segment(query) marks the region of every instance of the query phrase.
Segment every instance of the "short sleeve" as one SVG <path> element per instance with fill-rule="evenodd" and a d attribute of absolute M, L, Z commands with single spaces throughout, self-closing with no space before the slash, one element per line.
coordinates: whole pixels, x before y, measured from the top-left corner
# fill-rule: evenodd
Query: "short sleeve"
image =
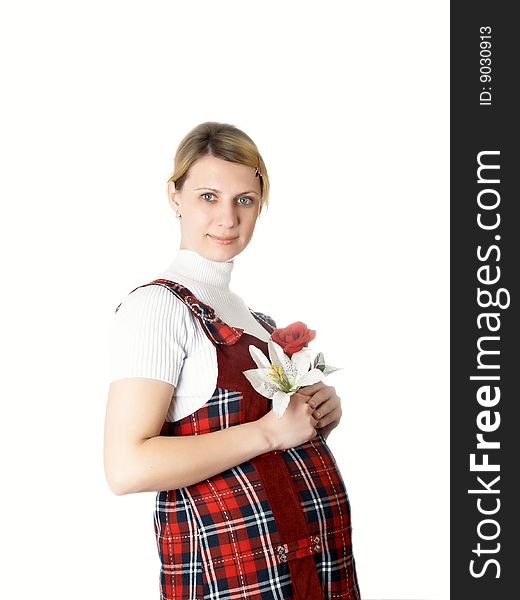
<path fill-rule="evenodd" d="M 167 287 L 156 285 L 150 285 L 136 288 L 122 301 L 114 315 L 109 327 L 108 360 L 108 382 L 127 377 L 143 377 L 161 380 L 177 386 L 184 360 L 187 355 L 189 319 L 189 309 Z"/>

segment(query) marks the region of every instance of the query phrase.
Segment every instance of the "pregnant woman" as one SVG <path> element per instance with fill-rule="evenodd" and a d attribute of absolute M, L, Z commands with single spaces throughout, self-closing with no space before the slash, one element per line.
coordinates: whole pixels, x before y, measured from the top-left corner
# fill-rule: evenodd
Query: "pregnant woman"
<path fill-rule="evenodd" d="M 256 368 L 255 351 L 269 357 L 269 344 L 285 334 L 269 315 L 250 309 L 241 297 L 229 288 L 235 259 L 250 243 L 259 214 L 268 201 L 269 182 L 265 165 L 252 138 L 232 125 L 207 121 L 192 129 L 179 144 L 168 186 L 169 203 L 179 219 L 181 242 L 173 261 L 158 277 L 133 289 L 116 308 L 110 331 L 110 382 L 106 413 L 104 451 L 105 472 L 110 489 L 117 495 L 152 491 L 157 492 L 153 518 L 160 562 L 160 599 L 236 599 L 283 600 L 360 599 L 353 552 L 350 505 L 344 481 L 325 439 L 341 418 L 341 401 L 333 388 L 321 381 L 301 387 L 291 395 L 281 417 L 273 408 L 273 399 L 261 394 L 244 373 Z M 301 318 L 295 301 L 294 323 Z"/>

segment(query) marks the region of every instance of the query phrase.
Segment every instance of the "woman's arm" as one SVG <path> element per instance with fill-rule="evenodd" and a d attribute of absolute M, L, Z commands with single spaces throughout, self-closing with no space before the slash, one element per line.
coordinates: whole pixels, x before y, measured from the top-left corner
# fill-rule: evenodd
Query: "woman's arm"
<path fill-rule="evenodd" d="M 104 439 L 104 468 L 107 481 L 114 494 L 119 495 L 140 492 L 169 490 L 187 486 L 211 477 L 258 455 L 272 450 L 274 445 L 268 434 L 257 421 L 234 426 L 206 434 L 185 436 L 159 436 L 171 400 L 176 388 L 169 383 L 147 378 L 128 378 L 114 381 L 110 385 L 106 413 Z"/>

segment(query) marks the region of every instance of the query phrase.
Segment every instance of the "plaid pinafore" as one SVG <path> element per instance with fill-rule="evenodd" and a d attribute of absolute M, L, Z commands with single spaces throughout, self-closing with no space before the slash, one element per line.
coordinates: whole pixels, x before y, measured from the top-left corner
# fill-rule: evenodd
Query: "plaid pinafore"
<path fill-rule="evenodd" d="M 307 600 L 359 600 L 360 596 L 352 548 L 350 506 L 346 489 L 336 462 L 319 429 L 317 437 L 295 448 L 267 452 L 207 479 L 187 487 L 157 492 L 154 516 L 154 525 L 161 565 L 160 578 L 161 600 L 179 599 L 194 600 L 212 599 Z M 146 285 L 164 285 L 189 307 L 216 348 L 218 364 L 218 379 L 212 397 L 197 411 L 177 421 L 164 423 L 160 434 L 167 436 L 200 435 L 261 418 L 272 408 L 272 402 L 255 391 L 242 372 L 257 367 L 249 353 L 249 345 L 254 344 L 268 357 L 267 343 L 239 328 L 229 326 L 217 317 L 213 309 L 200 301 L 184 286 L 166 279 L 156 279 Z M 277 326 L 270 316 L 249 310 L 269 333 Z"/>

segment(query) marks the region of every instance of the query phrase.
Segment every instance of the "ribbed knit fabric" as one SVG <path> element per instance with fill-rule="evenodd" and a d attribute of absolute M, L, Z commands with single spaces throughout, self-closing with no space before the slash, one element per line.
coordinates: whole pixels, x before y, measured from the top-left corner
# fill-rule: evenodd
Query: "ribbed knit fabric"
<path fill-rule="evenodd" d="M 164 287 L 154 285 L 139 288 L 126 296 L 114 316 L 109 329 L 109 382 L 122 378 L 143 377 L 169 382 L 176 388 L 165 420 L 175 421 L 186 416 L 199 409 L 211 396 L 216 386 L 217 376 L 217 361 L 215 348 L 203 331 L 194 314 L 169 290 Z M 229 288 L 234 261 L 219 262 L 206 259 L 193 250 L 179 249 L 174 259 L 167 269 L 155 277 L 169 279 L 187 287 L 199 299 L 213 308 L 218 316 L 228 324 L 242 328 L 248 333 L 266 341 L 270 338 L 268 333 L 251 314 L 244 300 Z M 255 311 L 266 309 L 251 306 Z"/>

